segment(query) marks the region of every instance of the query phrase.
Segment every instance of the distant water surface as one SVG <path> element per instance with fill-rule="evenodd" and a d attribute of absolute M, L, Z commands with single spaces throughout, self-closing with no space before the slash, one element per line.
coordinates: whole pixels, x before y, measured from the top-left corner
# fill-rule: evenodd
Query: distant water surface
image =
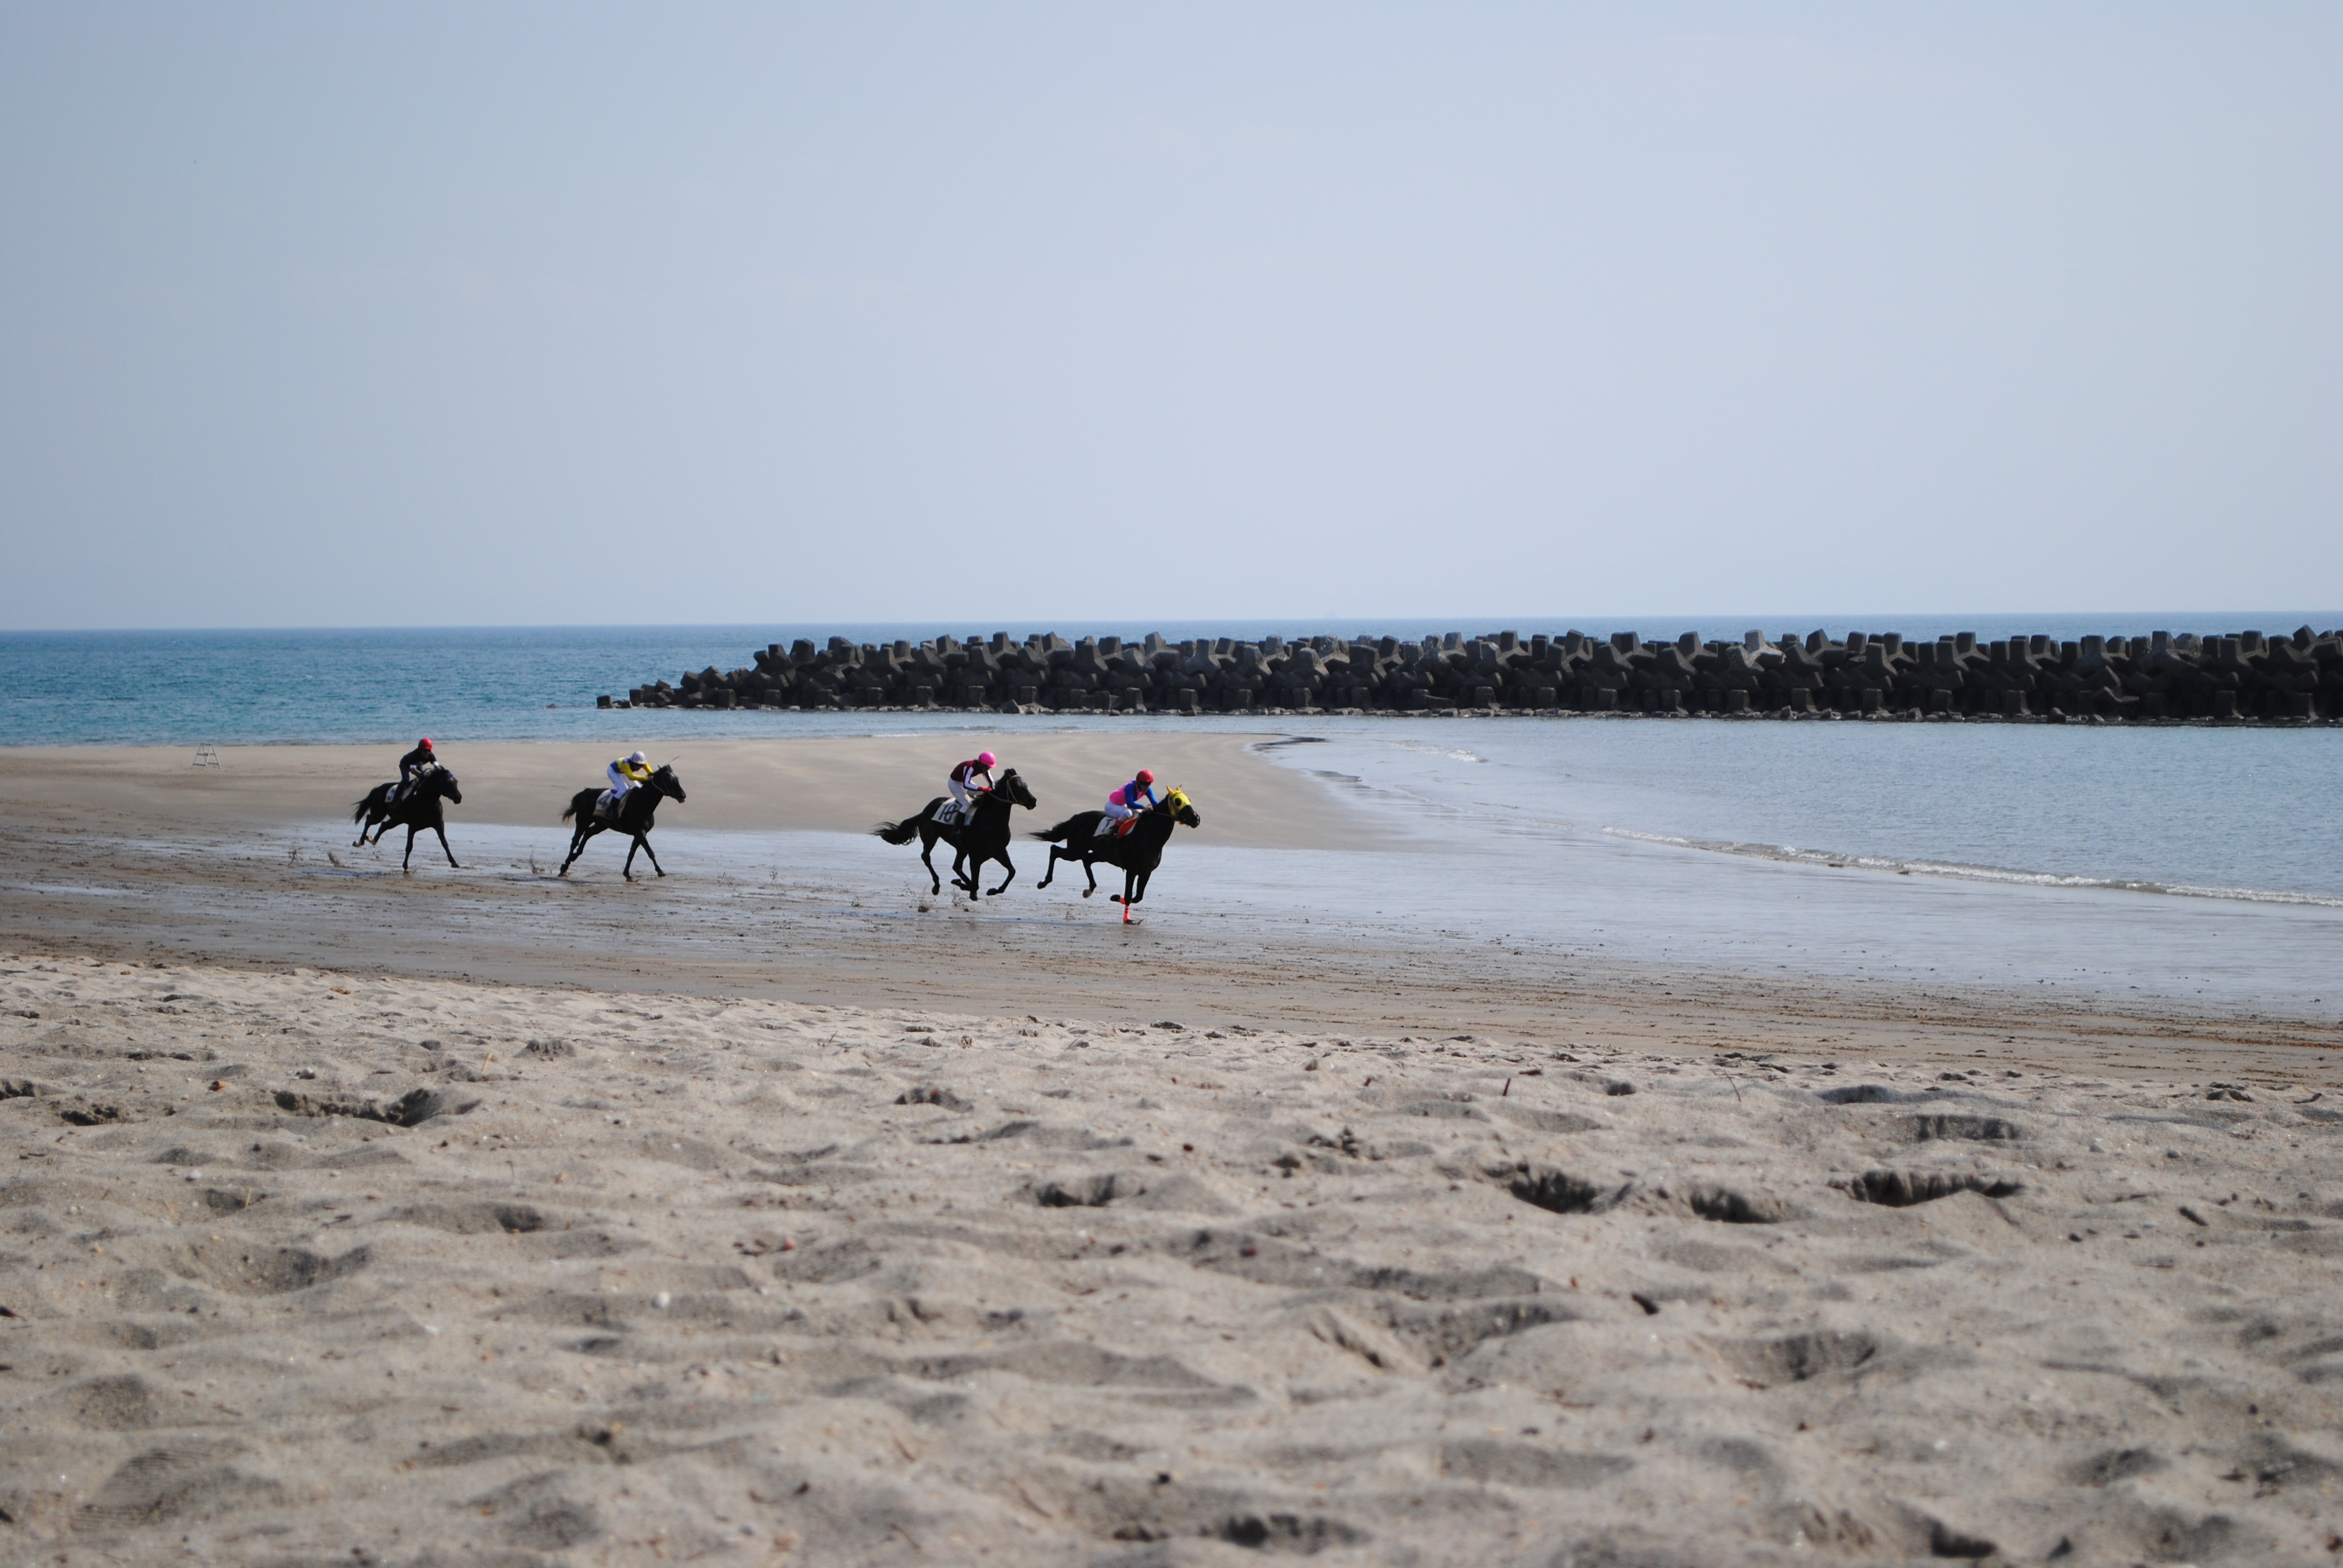
<path fill-rule="evenodd" d="M 740 668 L 766 644 L 843 636 L 858 643 L 1027 632 L 1192 638 L 1376 634 L 1407 638 L 1443 633 L 1636 630 L 1652 640 L 1694 630 L 1704 639 L 1737 638 L 1753 627 L 1774 636 L 1823 629 L 1839 637 L 1851 628 L 1924 638 L 1966 629 L 1983 637 L 2137 635 L 2151 631 L 2278 631 L 2343 625 L 2343 612 L 2269 611 L 2255 615 L 2162 612 L 2115 616 L 1753 617 L 1726 621 L 1652 617 L 1610 622 L 1518 618 L 1490 625 L 1453 620 L 1126 623 L 940 627 L 932 623 L 661 627 L 0 633 L 0 745 L 389 742 L 429 733 L 437 739 L 588 739 L 624 734 L 645 739 L 709 733 L 714 714 L 597 713 L 595 698 L 709 667 Z M 800 715 L 740 712 L 721 718 L 729 735 L 805 733 Z"/>

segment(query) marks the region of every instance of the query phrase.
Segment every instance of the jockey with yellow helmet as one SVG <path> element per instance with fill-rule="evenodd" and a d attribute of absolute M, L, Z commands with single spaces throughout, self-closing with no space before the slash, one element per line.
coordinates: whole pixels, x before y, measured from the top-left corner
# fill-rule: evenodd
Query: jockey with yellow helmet
<path fill-rule="evenodd" d="M 611 786 L 599 803 L 602 814 L 610 819 L 617 816 L 626 796 L 636 785 L 649 781 L 653 776 L 643 750 L 636 749 L 628 756 L 608 764 L 606 772 Z"/>

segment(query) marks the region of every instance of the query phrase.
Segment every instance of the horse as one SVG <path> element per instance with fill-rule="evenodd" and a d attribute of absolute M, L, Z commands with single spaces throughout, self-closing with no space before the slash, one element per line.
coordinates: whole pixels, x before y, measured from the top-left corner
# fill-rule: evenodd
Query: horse
<path fill-rule="evenodd" d="M 394 803 L 390 799 L 397 783 L 382 783 L 355 806 L 353 820 L 360 824 L 360 833 L 353 847 L 367 845 L 370 829 L 375 842 L 392 826 L 405 826 L 407 830 L 406 851 L 402 858 L 402 871 L 410 869 L 408 862 L 417 833 L 427 828 L 437 834 L 452 869 L 460 869 L 448 846 L 445 831 L 442 799 L 461 805 L 462 799 L 457 778 L 443 766 L 435 765 L 417 773 L 407 791 Z"/>
<path fill-rule="evenodd" d="M 1090 883 L 1081 895 L 1087 899 L 1098 890 L 1092 863 L 1101 859 L 1125 871 L 1125 890 L 1121 895 L 1110 895 L 1111 900 L 1124 906 L 1123 920 L 1129 922 L 1131 907 L 1142 900 L 1151 874 L 1158 865 L 1175 824 L 1201 828 L 1201 817 L 1183 790 L 1174 788 L 1156 805 L 1139 814 L 1127 834 L 1097 831 L 1105 813 L 1096 810 L 1079 813 L 1033 838 L 1053 842 L 1050 865 L 1038 887 L 1049 887 L 1060 859 L 1081 861 Z"/>
<path fill-rule="evenodd" d="M 681 804 L 687 798 L 671 765 L 663 765 L 622 798 L 615 821 L 601 820 L 596 808 L 604 790 L 591 788 L 578 792 L 561 817 L 563 822 L 578 819 L 571 844 L 558 875 L 564 877 L 590 838 L 609 828 L 630 836 L 633 842 L 621 871 L 626 879 L 632 881 L 631 865 L 638 849 L 649 856 L 658 876 L 665 875 L 648 842 L 660 797 L 670 797 Z"/>
<path fill-rule="evenodd" d="M 921 860 L 931 875 L 931 892 L 940 893 L 941 884 L 930 858 L 939 839 L 956 848 L 952 880 L 974 900 L 977 897 L 980 867 L 986 860 L 998 860 L 1007 871 L 1000 886 L 986 890 L 986 896 L 999 896 L 1013 880 L 1017 871 L 1007 851 L 1012 838 L 1010 821 L 1011 806 L 1034 809 L 1039 801 L 1014 769 L 1005 769 L 995 788 L 976 797 L 970 819 L 965 825 L 938 822 L 937 813 L 948 798 L 932 799 L 921 811 L 895 822 L 881 822 L 871 831 L 890 845 L 903 845 L 916 836 L 922 841 Z"/>

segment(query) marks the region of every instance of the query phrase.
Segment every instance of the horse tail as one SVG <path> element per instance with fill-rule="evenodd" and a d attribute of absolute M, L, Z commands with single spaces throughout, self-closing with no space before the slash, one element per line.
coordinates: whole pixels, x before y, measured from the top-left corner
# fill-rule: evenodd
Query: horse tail
<path fill-rule="evenodd" d="M 371 796 L 356 803 L 353 813 L 352 822 L 361 822 L 367 816 L 371 799 Z"/>
<path fill-rule="evenodd" d="M 921 819 L 917 815 L 894 822 L 882 822 L 872 829 L 873 834 L 890 845 L 900 846 L 907 843 L 917 835 Z"/>
<path fill-rule="evenodd" d="M 1063 841 L 1069 839 L 1080 814 L 1075 817 L 1070 818 L 1048 829 L 1032 832 L 1030 836 L 1034 839 L 1049 841 Z"/>
<path fill-rule="evenodd" d="M 593 790 L 587 790 L 573 798 L 571 803 L 561 814 L 560 821 L 566 823 L 571 821 L 584 807 L 587 798 L 594 794 Z"/>

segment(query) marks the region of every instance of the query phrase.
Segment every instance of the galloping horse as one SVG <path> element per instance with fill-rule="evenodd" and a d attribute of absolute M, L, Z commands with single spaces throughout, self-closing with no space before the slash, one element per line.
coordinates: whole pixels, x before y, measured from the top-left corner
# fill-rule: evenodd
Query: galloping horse
<path fill-rule="evenodd" d="M 648 842 L 659 799 L 664 796 L 683 803 L 687 796 L 670 765 L 663 765 L 649 778 L 623 796 L 615 821 L 603 821 L 597 813 L 597 802 L 604 791 L 591 787 L 577 793 L 560 820 L 578 819 L 571 845 L 558 874 L 564 877 L 590 838 L 608 829 L 626 833 L 633 841 L 621 871 L 626 879 L 632 881 L 631 864 L 638 849 L 649 856 L 656 872 L 663 879 L 664 873 Z"/>
<path fill-rule="evenodd" d="M 1125 870 L 1125 891 L 1110 899 L 1124 906 L 1124 920 L 1128 923 L 1131 907 L 1142 900 L 1150 877 L 1159 864 L 1175 823 L 1199 829 L 1202 819 L 1182 789 L 1173 788 L 1159 803 L 1138 815 L 1127 834 L 1098 832 L 1105 813 L 1096 810 L 1080 813 L 1033 838 L 1053 842 L 1049 869 L 1038 887 L 1049 887 L 1060 859 L 1081 861 L 1090 883 L 1081 895 L 1087 899 L 1098 890 L 1092 862 L 1101 860 Z"/>
<path fill-rule="evenodd" d="M 931 875 L 931 892 L 940 893 L 941 885 L 930 857 L 939 839 L 954 846 L 953 881 L 973 900 L 977 897 L 980 867 L 986 860 L 998 860 L 1007 871 L 1000 886 L 985 890 L 987 896 L 997 896 L 1013 881 L 1016 871 L 1007 851 L 1012 837 L 1010 821 L 1011 805 L 1032 809 L 1039 802 L 1014 769 L 1005 770 L 994 789 L 977 797 L 968 823 L 948 825 L 937 820 L 937 812 L 948 798 L 935 798 L 919 813 L 898 821 L 881 823 L 871 831 L 891 845 L 906 844 L 916 835 L 922 842 L 922 861 Z"/>
<path fill-rule="evenodd" d="M 408 863 L 417 833 L 426 829 L 435 831 L 452 869 L 461 869 L 455 861 L 445 833 L 442 799 L 460 805 L 462 799 L 456 777 L 443 767 L 436 765 L 417 773 L 408 791 L 394 804 L 389 799 L 397 785 L 389 782 L 377 787 L 355 807 L 353 820 L 360 824 L 360 833 L 353 847 L 367 845 L 370 829 L 376 843 L 390 826 L 405 826 L 407 830 L 406 851 L 402 858 L 402 870 L 410 869 Z"/>

